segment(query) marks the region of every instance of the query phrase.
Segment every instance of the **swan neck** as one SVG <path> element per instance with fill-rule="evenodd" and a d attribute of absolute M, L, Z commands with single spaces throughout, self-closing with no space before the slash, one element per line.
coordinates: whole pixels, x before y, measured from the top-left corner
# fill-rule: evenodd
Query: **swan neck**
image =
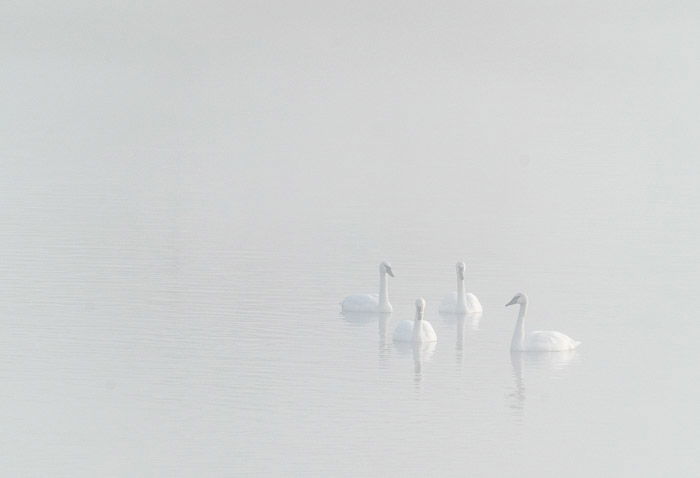
<path fill-rule="evenodd" d="M 520 306 L 518 318 L 520 319 L 525 317 L 527 309 L 527 303 L 523 303 L 525 304 L 520 304 Z"/>
<path fill-rule="evenodd" d="M 457 279 L 457 304 L 466 306 L 465 291 L 465 279 L 462 278 L 458 276 Z"/>
<path fill-rule="evenodd" d="M 388 282 L 386 278 L 386 274 L 384 271 L 380 271 L 379 299 L 379 305 L 384 306 L 388 305 Z"/>
<path fill-rule="evenodd" d="M 419 340 L 422 328 L 423 312 L 417 310 L 414 323 L 412 338 L 413 336 L 413 341 L 416 342 Z"/>
<path fill-rule="evenodd" d="M 526 315 L 527 305 L 526 303 L 524 304 L 520 304 L 520 308 L 516 325 L 511 344 L 511 349 L 514 350 L 522 351 L 524 347 L 525 332 L 524 325 L 524 320 Z"/>

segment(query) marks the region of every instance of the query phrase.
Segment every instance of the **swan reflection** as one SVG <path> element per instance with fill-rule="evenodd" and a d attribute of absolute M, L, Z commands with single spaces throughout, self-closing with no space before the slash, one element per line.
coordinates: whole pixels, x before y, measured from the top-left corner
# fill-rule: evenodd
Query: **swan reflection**
<path fill-rule="evenodd" d="M 456 343 L 455 347 L 456 355 L 455 357 L 458 370 L 461 370 L 464 360 L 464 341 L 465 335 L 464 331 L 465 325 L 467 318 L 467 314 L 463 314 L 456 317 Z"/>
<path fill-rule="evenodd" d="M 446 323 L 451 324 L 456 328 L 456 343 L 455 347 L 456 353 L 456 359 L 457 365 L 463 364 L 465 344 L 469 334 L 464 332 L 467 328 L 472 331 L 479 331 L 479 323 L 483 314 L 478 313 L 476 314 L 463 314 L 459 315 L 455 314 L 441 316 Z"/>
<path fill-rule="evenodd" d="M 423 363 L 430 360 L 434 353 L 436 348 L 436 342 L 426 342 L 422 343 L 412 343 L 412 354 L 414 362 L 414 373 L 418 376 L 422 376 L 422 371 Z"/>
<path fill-rule="evenodd" d="M 424 342 L 420 343 L 402 342 L 395 342 L 394 345 L 399 354 L 405 356 L 411 354 L 414 362 L 414 380 L 417 385 L 422 381 L 423 373 L 423 365 L 431 359 L 436 349 L 437 342 Z"/>
<path fill-rule="evenodd" d="M 554 352 L 531 352 L 511 351 L 510 356 L 513 373 L 514 385 L 514 391 L 508 395 L 512 399 L 511 408 L 522 411 L 524 407 L 526 396 L 526 392 L 525 375 L 536 374 L 549 379 L 556 378 L 560 378 L 566 374 L 566 370 L 570 364 L 575 361 L 578 352 L 574 350 Z"/>
<path fill-rule="evenodd" d="M 351 312 L 343 312 L 340 316 L 343 320 L 352 325 L 362 327 L 372 323 L 376 322 L 378 330 L 378 355 L 379 361 L 382 366 L 386 366 L 390 357 L 391 347 L 387 340 L 387 328 L 391 313 L 373 313 Z"/>
<path fill-rule="evenodd" d="M 382 316 L 388 316 L 391 314 L 373 313 L 351 312 L 341 312 L 340 317 L 342 319 L 350 324 L 359 326 L 375 322 Z"/>
<path fill-rule="evenodd" d="M 391 354 L 391 348 L 390 344 L 387 340 L 387 327 L 389 320 L 391 314 L 381 314 L 378 318 L 378 355 L 380 364 L 384 367 L 388 366 L 388 361 Z"/>

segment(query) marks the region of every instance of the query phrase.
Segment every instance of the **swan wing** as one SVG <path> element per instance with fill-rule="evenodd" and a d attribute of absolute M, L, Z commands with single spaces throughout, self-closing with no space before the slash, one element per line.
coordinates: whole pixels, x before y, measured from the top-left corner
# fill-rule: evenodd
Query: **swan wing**
<path fill-rule="evenodd" d="M 478 313 L 483 312 L 482 306 L 478 298 L 472 293 L 467 293 L 465 296 L 466 303 L 467 305 L 468 313 Z"/>
<path fill-rule="evenodd" d="M 566 335 L 555 331 L 534 331 L 528 334 L 525 346 L 525 350 L 530 351 L 555 351 L 572 350 L 582 343 L 572 339 Z"/>
<path fill-rule="evenodd" d="M 457 302 L 457 292 L 455 291 L 446 295 L 443 299 L 439 307 L 439 313 L 447 314 L 451 314 L 455 313 L 456 306 Z"/>
<path fill-rule="evenodd" d="M 341 304 L 343 311 L 352 312 L 375 312 L 378 307 L 378 296 L 375 294 L 363 294 L 359 295 L 354 295 L 346 297 Z"/>
<path fill-rule="evenodd" d="M 436 342 L 437 340 L 436 334 L 431 324 L 427 320 L 422 320 L 420 326 L 422 326 L 416 339 L 417 342 Z"/>
<path fill-rule="evenodd" d="M 405 342 L 409 342 L 413 340 L 413 333 L 414 321 L 410 320 L 401 320 L 397 325 L 394 331 L 393 336 L 393 341 Z"/>
<path fill-rule="evenodd" d="M 439 308 L 439 313 L 444 314 L 466 313 L 470 314 L 483 312 L 483 310 L 479 300 L 474 294 L 468 293 L 465 295 L 466 311 L 457 312 L 457 291 L 447 294 L 443 299 Z"/>

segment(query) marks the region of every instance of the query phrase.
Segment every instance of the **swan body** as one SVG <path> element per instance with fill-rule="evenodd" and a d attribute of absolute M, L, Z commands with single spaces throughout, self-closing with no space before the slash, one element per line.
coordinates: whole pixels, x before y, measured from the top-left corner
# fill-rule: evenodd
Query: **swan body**
<path fill-rule="evenodd" d="M 439 310 L 439 314 L 468 314 L 481 313 L 483 309 L 478 298 L 473 293 L 465 293 L 464 298 L 464 304 L 460 304 L 459 302 L 458 292 L 455 291 L 448 294 L 444 297 L 440 305 Z"/>
<path fill-rule="evenodd" d="M 371 313 L 380 311 L 379 304 L 379 296 L 376 294 L 359 294 L 346 297 L 342 303 L 342 310 L 345 312 L 356 312 Z M 389 310 L 386 312 L 391 311 L 391 305 L 388 303 Z"/>
<path fill-rule="evenodd" d="M 401 320 L 397 325 L 394 331 L 393 336 L 393 341 L 404 342 L 410 342 L 412 341 L 414 322 L 413 320 Z"/>
<path fill-rule="evenodd" d="M 394 277 L 391 266 L 386 262 L 382 262 L 379 266 L 380 283 L 379 290 L 379 294 L 368 294 L 352 295 L 345 298 L 341 304 L 342 312 L 349 312 L 376 313 L 378 312 L 385 313 L 392 312 L 393 309 L 388 298 L 388 288 L 387 275 Z"/>
<path fill-rule="evenodd" d="M 552 352 L 572 350 L 579 346 L 581 342 L 575 340 L 562 333 L 555 331 L 534 331 L 526 334 L 524 326 L 524 320 L 526 315 L 527 305 L 527 295 L 518 292 L 506 306 L 517 304 L 521 305 L 516 326 L 511 343 L 511 350 L 516 351 L 527 352 L 531 351 L 538 352 Z"/>
<path fill-rule="evenodd" d="M 466 292 L 465 285 L 465 271 L 466 267 L 463 262 L 456 263 L 457 279 L 457 290 L 452 292 L 444 297 L 439 308 L 440 314 L 466 314 L 481 313 L 483 309 L 478 298 L 474 294 Z"/>
<path fill-rule="evenodd" d="M 393 335 L 394 341 L 420 343 L 438 341 L 435 332 L 431 324 L 427 321 L 423 319 L 425 307 L 425 300 L 421 298 L 416 300 L 416 315 L 414 320 L 403 320 L 398 323 Z"/>
<path fill-rule="evenodd" d="M 576 341 L 564 334 L 556 331 L 533 331 L 526 335 L 525 342 L 522 351 L 566 351 L 575 349 L 582 342 Z"/>

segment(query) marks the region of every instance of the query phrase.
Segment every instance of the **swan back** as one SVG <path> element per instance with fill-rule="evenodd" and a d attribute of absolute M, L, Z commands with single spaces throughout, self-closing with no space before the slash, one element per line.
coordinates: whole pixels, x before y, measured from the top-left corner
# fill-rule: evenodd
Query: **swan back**
<path fill-rule="evenodd" d="M 581 342 L 577 341 L 562 333 L 555 331 L 534 331 L 528 334 L 524 346 L 524 351 L 564 351 L 573 350 L 581 344 Z"/>
<path fill-rule="evenodd" d="M 346 297 L 341 304 L 343 312 L 379 312 L 379 296 L 376 294 L 364 294 L 360 295 L 354 295 Z"/>
<path fill-rule="evenodd" d="M 436 334 L 430 322 L 424 320 L 416 321 L 414 327 L 412 341 L 418 343 L 429 342 L 433 342 L 437 341 Z"/>
<path fill-rule="evenodd" d="M 393 336 L 393 340 L 399 342 L 412 342 L 413 338 L 414 320 L 401 320 L 397 325 L 394 331 Z"/>

